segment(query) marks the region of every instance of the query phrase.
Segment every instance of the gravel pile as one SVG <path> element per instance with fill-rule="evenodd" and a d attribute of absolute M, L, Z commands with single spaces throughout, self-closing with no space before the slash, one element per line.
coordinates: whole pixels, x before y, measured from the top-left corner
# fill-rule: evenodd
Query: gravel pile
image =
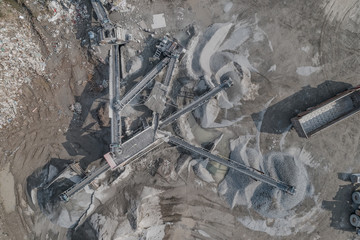
<path fill-rule="evenodd" d="M 12 22 L 5 22 L 0 20 L 0 90 L 0 128 L 9 123 L 14 119 L 20 106 L 17 100 L 21 91 L 20 89 L 23 84 L 31 84 L 32 77 L 36 74 L 41 75 L 44 73 L 45 65 L 41 55 L 40 48 L 36 42 L 32 40 L 30 24 L 24 20 L 21 23 L 16 21 Z"/>
<path fill-rule="evenodd" d="M 253 179 L 230 169 L 224 180 L 219 184 L 219 192 L 227 201 L 231 207 L 238 205 L 251 207 L 264 217 L 269 218 L 280 218 L 289 215 L 293 210 L 305 197 L 309 192 L 311 188 L 306 169 L 303 164 L 305 155 L 297 154 L 301 151 L 292 151 L 291 153 L 281 152 L 272 152 L 263 156 L 255 149 L 247 146 L 249 139 L 244 136 L 232 142 L 231 147 L 232 151 L 231 155 L 231 159 L 261 170 L 267 175 L 296 187 L 296 192 L 293 196 L 282 191 L 267 184 L 256 181 Z"/>
<path fill-rule="evenodd" d="M 253 100 L 257 95 L 259 86 L 251 82 L 249 69 L 255 70 L 248 61 L 248 54 L 246 48 L 243 44 L 248 40 L 253 40 L 252 31 L 257 31 L 251 24 L 243 26 L 238 24 L 227 23 L 225 24 L 214 24 L 207 29 L 201 35 L 197 36 L 188 49 L 187 69 L 188 74 L 196 80 L 203 76 L 207 85 L 211 88 L 230 77 L 233 81 L 233 86 L 229 89 L 218 94 L 218 100 L 215 105 L 211 100 L 196 111 L 201 115 L 201 126 L 204 128 L 210 128 L 227 126 L 242 119 L 238 118 L 227 123 L 228 119 L 223 119 L 222 123 L 216 123 L 215 121 L 221 109 L 230 109 L 241 104 L 241 100 Z"/>

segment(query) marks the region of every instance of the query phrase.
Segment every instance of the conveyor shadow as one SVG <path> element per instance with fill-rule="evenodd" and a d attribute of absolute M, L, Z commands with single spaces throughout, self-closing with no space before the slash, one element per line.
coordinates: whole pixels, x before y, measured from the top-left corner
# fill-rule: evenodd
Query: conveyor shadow
<path fill-rule="evenodd" d="M 50 204 L 54 204 L 59 201 L 58 196 L 61 192 L 65 190 L 73 184 L 70 180 L 66 179 L 56 179 L 61 172 L 63 172 L 72 161 L 63 159 L 53 158 L 43 166 L 35 170 L 31 175 L 27 177 L 26 182 L 26 194 L 28 199 L 29 199 L 28 203 L 35 209 L 34 203 L 37 203 L 39 207 L 45 214 L 49 215 L 51 214 L 46 207 L 46 206 Z M 33 196 L 31 192 L 36 190 L 36 195 Z M 32 198 L 36 197 L 36 199 Z"/>
<path fill-rule="evenodd" d="M 38 203 L 41 208 L 41 201 L 47 204 L 48 198 L 41 200 L 42 196 L 56 196 L 57 199 L 58 194 L 69 187 L 74 183 L 69 180 L 56 182 L 49 188 L 45 187 L 50 181 L 58 176 L 53 176 L 54 172 L 59 173 L 75 160 L 80 161 L 80 166 L 84 169 L 92 162 L 102 157 L 104 153 L 109 152 L 110 131 L 109 127 L 96 126 L 98 120 L 97 111 L 101 106 L 101 103 L 109 101 L 105 97 L 108 93 L 108 88 L 102 87 L 103 79 L 108 79 L 108 65 L 98 61 L 94 64 L 93 77 L 86 84 L 80 96 L 75 96 L 75 102 L 81 103 L 81 112 L 74 111 L 72 118 L 69 124 L 68 129 L 65 134 L 67 142 L 61 143 L 69 155 L 69 160 L 55 158 L 51 158 L 48 163 L 34 171 L 27 179 L 27 194 L 30 199 L 31 189 L 38 188 Z M 88 32 L 90 29 L 91 16 L 83 18 L 80 13 L 75 24 L 76 39 L 88 39 Z M 88 9 L 92 9 L 91 1 L 80 3 L 79 7 L 80 11 L 84 5 Z M 90 63 L 96 61 L 94 58 L 89 58 Z M 93 117 L 89 120 L 89 114 Z"/>
<path fill-rule="evenodd" d="M 339 93 L 344 91 L 352 87 L 352 85 L 347 83 L 341 82 L 330 81 L 326 81 L 316 87 L 306 86 L 304 87 L 298 92 L 274 104 L 265 110 L 265 114 L 263 116 L 263 111 L 252 114 L 251 116 L 253 120 L 259 131 L 267 133 L 278 134 L 282 134 L 287 130 L 291 123 L 290 119 L 310 107 L 315 106 L 320 103 L 334 96 Z M 257 123 L 261 122 L 261 124 Z"/>
<path fill-rule="evenodd" d="M 80 166 L 84 169 L 92 162 L 102 157 L 105 153 L 109 151 L 110 137 L 110 127 L 106 126 L 97 126 L 98 117 L 97 116 L 97 110 L 101 107 L 104 102 L 108 101 L 105 97 L 108 93 L 108 89 L 102 90 L 97 89 L 93 86 L 97 84 L 95 78 L 91 82 L 87 83 L 81 95 L 76 97 L 75 96 L 75 101 L 80 103 L 82 107 L 80 114 L 75 111 L 66 133 L 66 141 L 62 144 L 70 156 L 77 158 L 80 162 Z M 102 71 L 107 71 L 106 68 L 102 67 Z M 92 119 L 88 119 L 89 113 L 92 117 Z"/>

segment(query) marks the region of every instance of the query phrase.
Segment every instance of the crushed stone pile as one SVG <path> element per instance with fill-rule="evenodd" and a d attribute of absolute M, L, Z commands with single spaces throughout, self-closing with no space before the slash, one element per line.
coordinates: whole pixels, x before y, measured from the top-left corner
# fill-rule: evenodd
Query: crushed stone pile
<path fill-rule="evenodd" d="M 18 97 L 21 93 L 21 87 L 23 84 L 27 84 L 31 85 L 32 78 L 36 75 L 43 75 L 45 70 L 45 63 L 43 59 L 39 45 L 32 39 L 30 24 L 26 21 L 16 22 L 5 22 L 0 20 L 0 103 L 0 128 L 2 128 L 13 120 L 16 116 L 19 108 Z"/>
<path fill-rule="evenodd" d="M 219 192 L 228 202 L 233 207 L 240 205 L 252 208 L 265 218 L 279 218 L 284 217 L 293 213 L 293 209 L 310 193 L 311 185 L 309 181 L 306 169 L 301 158 L 307 156 L 296 154 L 296 151 L 288 152 L 270 152 L 264 156 L 255 149 L 247 146 L 250 138 L 241 137 L 232 141 L 231 146 L 232 151 L 230 157 L 233 160 L 260 170 L 273 178 L 284 182 L 296 188 L 296 193 L 292 195 L 285 193 L 280 190 L 265 183 L 258 182 L 251 178 L 239 173 L 234 170 L 230 169 L 224 180 L 219 184 Z"/>
<path fill-rule="evenodd" d="M 50 81 L 50 77 L 46 75 L 46 61 L 49 56 L 43 56 L 41 48 L 36 40 L 38 37 L 42 38 L 43 42 L 48 50 L 52 53 L 58 53 L 65 47 L 70 47 L 70 43 L 66 46 L 60 41 L 54 40 L 64 34 L 61 28 L 66 29 L 66 32 L 73 32 L 75 24 L 81 24 L 91 16 L 85 4 L 75 1 L 50 1 L 43 4 L 34 5 L 39 15 L 36 18 L 38 22 L 45 20 L 51 24 L 56 25 L 58 28 L 48 28 L 49 33 L 35 25 L 31 25 L 26 16 L 25 17 L 16 12 L 13 12 L 14 18 L 12 21 L 5 21 L 5 18 L 0 19 L 0 115 L 0 128 L 4 127 L 15 119 L 19 108 L 23 108 L 18 100 L 19 95 L 22 95 L 21 88 L 23 84 L 28 84 L 31 88 L 31 83 L 34 78 L 41 76 Z M 50 33 L 54 41 L 48 40 L 51 38 L 45 37 Z M 34 35 L 32 30 L 36 30 L 39 36 Z"/>
<path fill-rule="evenodd" d="M 81 177 L 68 170 L 70 168 L 64 168 L 64 164 L 56 163 L 50 163 L 34 172 L 27 180 L 27 190 L 32 199 L 33 204 L 38 204 L 38 205 L 42 211 L 53 223 L 62 227 L 69 228 L 77 224 L 78 220 L 85 214 L 89 207 L 91 196 L 90 192 L 76 195 L 68 203 L 60 202 L 59 195 L 62 191 L 66 189 L 76 182 L 80 181 Z M 62 181 L 51 182 L 55 179 L 59 179 Z M 37 192 L 34 192 L 35 188 Z"/>
<path fill-rule="evenodd" d="M 66 1 L 51 1 L 47 4 L 47 8 L 49 9 L 52 14 L 48 15 L 41 16 L 40 18 L 43 18 L 55 24 L 65 23 L 69 23 L 70 22 L 74 24 L 80 23 L 85 19 L 89 18 L 90 14 L 86 6 L 79 1 L 70 1 L 64 0 Z"/>
<path fill-rule="evenodd" d="M 211 88 L 228 78 L 233 79 L 233 86 L 225 92 L 219 94 L 217 102 L 211 101 L 197 110 L 197 118 L 201 119 L 201 126 L 204 128 L 222 127 L 230 125 L 241 120 L 241 118 L 232 120 L 223 119 L 221 123 L 216 123 L 215 121 L 221 109 L 230 109 L 241 104 L 241 100 L 254 100 L 258 93 L 259 86 L 251 82 L 251 75 L 250 71 L 257 71 L 250 63 L 248 59 L 249 55 L 247 48 L 247 42 L 259 42 L 263 45 L 268 46 L 267 38 L 256 23 L 242 23 L 236 24 L 230 23 L 218 24 L 214 24 L 207 29 L 195 38 L 190 45 L 187 56 L 187 61 L 186 65 L 188 74 L 194 79 L 198 79 L 203 76 L 207 86 Z"/>

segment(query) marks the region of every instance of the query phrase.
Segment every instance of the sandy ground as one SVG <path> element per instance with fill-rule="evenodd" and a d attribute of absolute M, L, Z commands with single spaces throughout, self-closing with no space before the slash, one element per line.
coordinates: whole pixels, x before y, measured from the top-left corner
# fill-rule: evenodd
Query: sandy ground
<path fill-rule="evenodd" d="M 0 185 L 1 210 L 0 239 L 137 239 L 141 237 L 152 239 L 275 239 L 355 239 L 354 230 L 347 221 L 353 207 L 350 202 L 352 186 L 346 180 L 346 174 L 359 171 L 357 165 L 360 155 L 358 148 L 360 135 L 357 115 L 308 139 L 300 139 L 290 127 L 290 118 L 300 111 L 359 83 L 357 79 L 358 72 L 359 3 L 354 0 L 341 1 L 331 0 L 298 2 L 294 1 L 212 1 L 198 0 L 176 1 L 147 1 L 127 0 L 130 11 L 111 13 L 110 18 L 133 31 L 134 42 L 128 45 L 126 54 L 129 76 L 124 90 L 128 90 L 137 78 L 152 66 L 145 64 L 153 53 L 154 40 L 148 39 L 150 34 L 139 30 L 138 23 L 143 21 L 147 28 L 151 28 L 153 14 L 164 13 L 166 28 L 156 29 L 155 37 L 160 37 L 167 32 L 185 41 L 189 28 L 195 35 L 186 43 L 189 54 L 183 59 L 177 72 L 175 89 L 202 89 L 198 79 L 202 75 L 209 86 L 228 69 L 237 69 L 233 63 L 222 68 L 213 62 L 226 62 L 225 57 L 232 56 L 233 61 L 250 69 L 251 81 L 239 86 L 239 99 L 234 89 L 201 111 L 181 120 L 191 131 L 183 131 L 183 137 L 195 144 L 211 142 L 223 135 L 213 148 L 216 152 L 264 167 L 269 159 L 293 159 L 306 173 L 303 197 L 289 209 L 268 215 L 251 200 L 258 183 L 251 183 L 240 191 L 228 188 L 238 176 L 230 171 L 222 183 L 209 182 L 208 175 L 199 178 L 206 170 L 186 154 L 169 145 L 165 145 L 131 166 L 126 174 L 106 192 L 108 197 L 99 196 L 89 217 L 74 229 L 63 228 L 51 222 L 32 199 L 37 194 L 32 189 L 51 179 L 50 173 L 42 175 L 49 163 L 61 170 L 69 160 L 79 161 L 84 168 L 108 151 L 109 129 L 100 125 L 96 112 L 106 101 L 106 91 L 99 87 L 107 77 L 106 49 L 101 49 L 104 59 L 92 56 L 83 45 L 91 26 L 89 2 L 81 2 L 74 10 L 78 17 L 55 21 L 62 16 L 52 12 L 58 5 L 42 9 L 40 3 L 26 3 L 27 10 L 20 7 L 20 13 L 5 14 L 2 7 L 0 20 L 10 16 L 21 25 L 22 15 L 30 22 L 33 40 L 40 47 L 47 77 L 32 72 L 31 82 L 21 84 L 21 94 L 15 97 L 20 109 L 12 121 L 0 131 L 0 150 L 1 154 Z M 148 115 L 144 106 L 133 106 L 130 116 Z M 201 113 L 215 111 L 218 116 L 202 124 Z M 82 103 L 82 113 L 74 113 L 68 107 L 76 102 Z M 233 106 L 226 105 L 225 97 L 232 98 Z M 221 126 L 224 120 L 230 122 L 229 126 Z M 3 1 L 0 6 L 14 7 Z M 176 102 L 182 104 L 187 101 L 180 99 Z"/>

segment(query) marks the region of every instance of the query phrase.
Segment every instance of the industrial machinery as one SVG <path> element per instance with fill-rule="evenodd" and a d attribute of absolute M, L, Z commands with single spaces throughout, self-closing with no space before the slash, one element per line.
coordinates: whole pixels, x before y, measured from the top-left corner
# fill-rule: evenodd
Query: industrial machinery
<path fill-rule="evenodd" d="M 355 204 L 356 208 L 355 212 L 352 214 L 350 216 L 349 221 L 350 219 L 350 224 L 356 228 L 356 234 L 359 235 L 360 235 L 360 184 L 359 186 L 360 180 L 360 174 L 352 174 L 350 177 L 351 182 L 356 186 L 356 188 L 354 192 L 353 190 L 352 197 L 352 202 Z"/>
<path fill-rule="evenodd" d="M 97 33 L 98 35 L 98 40 L 100 44 L 125 44 L 131 37 L 131 35 L 127 33 L 128 32 L 110 21 L 108 14 L 106 10 L 100 0 L 91 0 L 91 3 L 95 13 L 101 26 Z M 95 37 L 93 32 L 89 32 L 90 41 L 93 41 Z"/>
<path fill-rule="evenodd" d="M 212 160 L 233 169 L 254 179 L 270 185 L 290 194 L 295 194 L 295 188 L 283 182 L 274 179 L 258 170 L 232 160 L 215 155 L 199 147 L 194 146 L 164 130 L 166 126 L 177 120 L 181 116 L 199 107 L 215 96 L 220 92 L 232 86 L 233 82 L 230 78 L 224 81 L 193 101 L 182 109 L 181 109 L 162 120 L 159 119 L 165 107 L 166 99 L 171 87 L 171 79 L 176 63 L 185 50 L 177 41 L 169 36 L 165 36 L 160 40 L 153 58 L 159 60 L 157 64 L 131 89 L 122 97 L 120 95 L 120 83 L 122 78 L 121 63 L 121 45 L 112 45 L 109 58 L 109 115 L 111 119 L 111 137 L 110 152 L 104 155 L 104 159 L 108 162 L 86 176 L 79 182 L 60 194 L 60 199 L 64 201 L 68 201 L 70 197 L 87 185 L 100 175 L 108 170 L 123 167 L 132 161 L 137 159 L 155 148 L 161 143 L 166 142 L 181 147 L 189 152 Z M 145 89 L 149 84 L 166 66 L 168 66 L 163 83 L 157 83 L 154 88 L 146 104 L 154 114 L 153 122 L 151 126 L 144 127 L 142 131 L 136 134 L 126 141 L 122 143 L 122 134 L 121 111 Z M 99 20 L 105 30 L 111 30 L 112 26 L 108 18 L 105 10 L 98 0 L 92 0 L 92 3 Z"/>
<path fill-rule="evenodd" d="M 341 121 L 347 118 L 360 111 L 360 86 L 358 86 L 338 94 L 334 97 L 325 101 L 314 107 L 312 107 L 303 112 L 299 113 L 296 117 L 292 118 L 291 121 L 295 129 L 300 137 L 308 138 L 321 130 Z"/>
<path fill-rule="evenodd" d="M 137 84 L 121 98 L 120 98 L 121 66 L 121 45 L 113 45 L 110 51 L 109 64 L 109 99 L 110 103 L 109 108 L 109 116 L 111 119 L 111 136 L 110 153 L 105 154 L 104 157 L 108 163 L 97 169 L 85 177 L 79 182 L 61 194 L 60 197 L 62 200 L 67 201 L 69 197 L 93 181 L 96 177 L 110 169 L 125 165 L 130 161 L 136 159 L 144 153 L 158 145 L 161 141 L 155 137 L 155 131 L 149 127 L 143 131 L 137 134 L 123 144 L 121 138 L 122 133 L 121 130 L 121 112 L 127 104 L 129 104 L 139 93 L 143 91 L 150 82 L 160 73 L 163 68 L 167 66 L 171 59 L 177 59 L 184 50 L 184 48 L 175 40 L 171 40 L 167 37 L 165 37 L 166 41 L 162 40 L 162 42 L 169 43 L 165 46 L 162 45 L 158 47 L 160 52 L 159 57 L 162 55 L 163 59 L 148 73 L 144 76 L 142 80 Z M 169 84 L 172 75 L 167 73 L 166 80 Z M 172 73 L 174 66 L 172 66 L 171 73 Z"/>
<path fill-rule="evenodd" d="M 201 148 L 192 145 L 168 132 L 162 130 L 183 115 L 199 107 L 215 96 L 221 91 L 232 86 L 232 79 L 228 79 L 195 100 L 183 108 L 172 114 L 164 120 L 154 121 L 153 124 L 134 136 L 124 143 L 121 143 L 121 132 L 120 127 L 121 121 L 119 117 L 122 109 L 143 90 L 146 86 L 169 62 L 169 55 L 174 56 L 166 47 L 165 50 L 164 58 L 136 85 L 121 99 L 120 98 L 118 89 L 112 89 L 121 85 L 116 82 L 121 80 L 118 74 L 120 71 L 116 65 L 120 61 L 113 58 L 117 58 L 117 47 L 113 46 L 110 59 L 110 103 L 112 121 L 111 128 L 112 137 L 111 152 L 104 155 L 108 164 L 104 165 L 96 170 L 69 189 L 64 192 L 60 195 L 61 199 L 67 201 L 71 195 L 76 193 L 102 173 L 110 169 L 122 167 L 153 149 L 163 142 L 168 142 L 183 148 L 191 153 L 205 157 L 224 165 L 246 175 L 275 187 L 290 194 L 295 194 L 295 188 L 287 184 L 272 178 L 255 169 L 228 159 L 212 154 Z M 179 56 L 178 52 L 183 51 L 181 46 L 180 48 L 172 48 L 176 54 L 175 56 Z M 170 82 L 171 75 L 166 75 L 165 81 Z M 167 46 L 173 46 L 172 43 Z"/>

